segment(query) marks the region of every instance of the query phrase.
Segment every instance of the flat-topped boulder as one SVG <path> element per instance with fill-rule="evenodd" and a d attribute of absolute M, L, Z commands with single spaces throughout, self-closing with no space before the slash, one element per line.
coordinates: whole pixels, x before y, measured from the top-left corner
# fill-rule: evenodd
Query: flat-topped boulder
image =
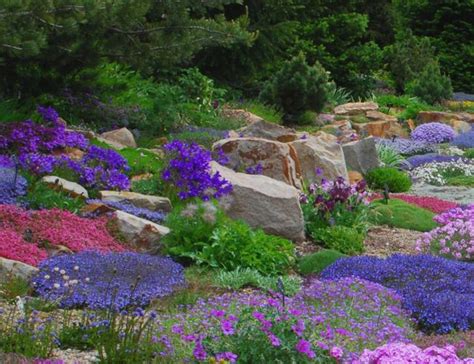
<path fill-rule="evenodd" d="M 131 131 L 124 127 L 124 128 L 117 129 L 100 134 L 100 137 L 106 141 L 114 143 L 115 145 L 119 145 L 123 147 L 129 147 L 136 148 L 137 146 L 135 139 Z"/>
<path fill-rule="evenodd" d="M 334 109 L 334 113 L 337 115 L 351 115 L 364 114 L 369 111 L 374 111 L 378 110 L 378 105 L 373 102 L 354 102 L 352 103 L 348 103 L 336 106 Z"/>
<path fill-rule="evenodd" d="M 295 130 L 288 128 L 272 123 L 267 122 L 262 119 L 260 119 L 243 128 L 239 130 L 239 134 L 243 137 L 253 137 L 260 138 L 282 142 L 288 142 L 293 141 L 297 139 L 297 135 Z"/>
<path fill-rule="evenodd" d="M 300 139 L 290 143 L 295 150 L 301 169 L 302 176 L 305 182 L 309 183 L 316 182 L 320 182 L 321 178 L 332 179 L 341 176 L 346 179 L 348 178 L 342 147 L 337 141 L 337 137 L 321 132 L 316 135 L 311 135 L 304 139 Z"/>
<path fill-rule="evenodd" d="M 140 208 L 145 208 L 154 211 L 159 211 L 170 212 L 172 207 L 169 199 L 164 197 L 157 196 L 151 195 L 146 195 L 134 192 L 122 191 L 99 191 L 99 197 L 104 201 L 110 201 L 114 202 L 127 201 L 133 205 Z"/>
<path fill-rule="evenodd" d="M 22 262 L 8 259 L 0 257 L 0 282 L 4 282 L 12 277 L 20 278 L 27 281 L 34 275 L 38 272 L 37 268 L 29 265 Z"/>
<path fill-rule="evenodd" d="M 374 138 L 370 137 L 361 140 L 345 144 L 342 148 L 344 153 L 345 161 L 348 170 L 358 172 L 362 174 L 366 173 L 370 170 L 379 166 L 379 161 Z"/>
<path fill-rule="evenodd" d="M 243 173 L 239 173 L 220 165 L 216 162 L 211 162 L 211 167 L 213 172 L 218 172 L 233 185 L 233 189 L 232 193 L 220 199 L 220 204 L 230 218 L 236 219 L 240 219 L 244 221 L 254 228 L 261 228 L 267 233 L 283 237 L 295 241 L 303 241 L 305 236 L 304 231 L 304 221 L 302 211 L 299 202 L 299 191 L 295 188 L 285 183 L 263 175 L 251 175 Z"/>
<path fill-rule="evenodd" d="M 53 189 L 59 189 L 65 192 L 74 197 L 81 197 L 88 198 L 89 196 L 87 191 L 84 187 L 77 183 L 69 181 L 60 177 L 56 176 L 45 176 L 40 180 Z"/>
<path fill-rule="evenodd" d="M 233 138 L 221 140 L 213 144 L 213 151 L 220 150 L 226 155 L 229 160 L 228 167 L 238 171 L 245 171 L 248 167 L 253 168 L 259 164 L 262 170 L 262 174 L 296 187 L 301 188 L 300 174 L 300 170 L 294 148 L 290 144 L 259 138 L 249 137 L 247 138 Z"/>

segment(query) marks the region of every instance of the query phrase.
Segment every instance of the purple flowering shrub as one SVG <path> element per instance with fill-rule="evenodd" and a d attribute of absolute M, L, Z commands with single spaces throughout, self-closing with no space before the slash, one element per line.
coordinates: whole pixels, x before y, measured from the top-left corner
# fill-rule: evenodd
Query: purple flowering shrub
<path fill-rule="evenodd" d="M 427 255 L 409 255 L 395 254 L 385 259 L 369 256 L 352 257 L 340 259 L 322 272 L 322 277 L 328 279 L 338 279 L 344 277 L 356 277 L 378 283 L 395 290 L 403 297 L 403 307 L 411 312 L 422 330 L 428 332 L 445 333 L 455 330 L 466 330 L 474 328 L 474 265 Z"/>
<path fill-rule="evenodd" d="M 118 210 L 120 210 L 135 216 L 157 223 L 162 223 L 166 216 L 163 212 L 159 211 L 153 211 L 149 209 L 145 208 L 136 207 L 130 202 L 126 200 L 118 201 L 110 201 L 94 199 L 90 199 L 85 202 L 92 204 L 101 203 Z"/>
<path fill-rule="evenodd" d="M 2 163 L 17 165 L 26 170 L 36 175 L 49 174 L 65 170 L 68 176 L 72 173 L 80 183 L 89 188 L 102 189 L 128 189 L 130 184 L 126 173 L 129 168 L 125 159 L 114 150 L 106 149 L 91 145 L 83 135 L 77 132 L 67 130 L 54 109 L 39 106 L 38 110 L 44 121 L 44 125 L 28 120 L 23 122 L 2 124 L 0 131 L 0 154 L 3 154 Z M 85 151 L 84 155 L 80 160 L 73 159 L 61 153 L 67 148 L 77 148 Z"/>
<path fill-rule="evenodd" d="M 462 133 L 455 137 L 451 142 L 452 145 L 463 148 L 474 148 L 474 127 L 472 127 L 469 131 Z"/>
<path fill-rule="evenodd" d="M 436 145 L 424 141 L 408 139 L 398 137 L 390 139 L 379 138 L 375 138 L 376 144 L 383 145 L 389 147 L 397 152 L 402 155 L 406 156 L 418 154 L 436 152 Z"/>
<path fill-rule="evenodd" d="M 15 169 L 7 168 L 0 167 L 0 204 L 15 204 L 17 198 L 26 194 L 27 190 L 27 182 L 25 178 L 18 174 L 18 173 Z"/>
<path fill-rule="evenodd" d="M 164 148 L 169 157 L 169 161 L 162 173 L 163 180 L 168 184 L 169 188 L 177 192 L 177 196 L 182 200 L 193 198 L 199 198 L 206 201 L 212 198 L 219 198 L 224 195 L 229 194 L 232 190 L 232 185 L 217 172 L 212 173 L 210 163 L 212 159 L 211 153 L 198 145 L 193 143 L 189 144 L 176 140 L 165 145 Z"/>
<path fill-rule="evenodd" d="M 452 209 L 435 216 L 434 219 L 440 226 L 430 231 L 423 234 L 421 238 L 417 240 L 417 250 L 442 256 L 447 258 L 451 258 L 470 261 L 474 260 L 474 203 L 466 207 L 461 207 Z"/>
<path fill-rule="evenodd" d="M 420 125 L 413 130 L 411 134 L 411 138 L 416 141 L 418 141 L 436 144 L 452 141 L 456 135 L 454 129 L 450 126 L 442 123 L 436 122 L 431 122 Z"/>
<path fill-rule="evenodd" d="M 32 280 L 36 293 L 46 300 L 57 301 L 61 307 L 81 307 L 86 306 L 94 309 L 109 308 L 120 309 L 130 306 L 142 306 L 147 305 L 154 299 L 166 296 L 172 293 L 175 288 L 185 284 L 183 267 L 169 258 L 130 252 L 114 253 L 104 253 L 88 251 L 69 255 L 58 255 L 45 260 L 39 265 L 39 271 Z"/>
<path fill-rule="evenodd" d="M 463 158 L 460 156 L 454 156 L 442 155 L 435 153 L 426 153 L 428 154 L 416 155 L 407 158 L 408 165 L 406 164 L 403 166 L 408 166 L 410 170 L 421 166 L 426 164 L 438 162 L 448 162 L 461 160 Z"/>
<path fill-rule="evenodd" d="M 456 347 L 449 345 L 443 348 L 432 346 L 425 349 L 422 349 L 413 344 L 399 343 L 391 343 L 382 346 L 374 350 L 364 350 L 359 359 L 352 361 L 352 364 L 364 364 L 369 363 L 373 364 L 408 363 L 420 364 L 427 363 L 441 363 L 474 364 L 474 359 L 460 359 L 456 353 Z"/>

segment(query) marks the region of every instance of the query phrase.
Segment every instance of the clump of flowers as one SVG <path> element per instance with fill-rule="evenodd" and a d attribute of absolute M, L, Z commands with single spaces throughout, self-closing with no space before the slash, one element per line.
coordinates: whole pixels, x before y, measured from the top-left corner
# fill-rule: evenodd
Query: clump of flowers
<path fill-rule="evenodd" d="M 469 130 L 469 131 L 462 133 L 457 136 L 452 140 L 451 144 L 462 148 L 474 148 L 474 127 Z"/>
<path fill-rule="evenodd" d="M 420 328 L 427 332 L 445 333 L 455 330 L 466 330 L 474 328 L 474 287 L 472 283 L 474 279 L 474 266 L 470 263 L 466 263 L 428 255 L 407 255 L 395 254 L 385 259 L 369 256 L 364 256 L 345 258 L 338 260 L 322 272 L 322 277 L 328 279 L 338 279 L 344 277 L 356 277 L 378 283 L 395 290 L 403 297 L 403 307 L 412 313 Z"/>
<path fill-rule="evenodd" d="M 469 260 L 474 260 L 474 204 L 463 208 L 461 207 L 452 209 L 439 215 L 435 216 L 434 220 L 442 226 L 437 227 L 429 232 L 423 234 L 421 238 L 417 240 L 417 250 L 456 259 Z"/>
<path fill-rule="evenodd" d="M 434 162 L 425 164 L 409 172 L 413 180 L 420 180 L 429 184 L 441 186 L 446 185 L 449 177 L 458 176 L 474 176 L 474 162 L 468 159 L 459 159 L 459 160 L 447 162 Z"/>
<path fill-rule="evenodd" d="M 177 287 L 185 284 L 183 267 L 169 258 L 131 252 L 115 253 L 83 252 L 69 255 L 58 255 L 42 262 L 39 267 L 39 271 L 32 281 L 36 292 L 45 299 L 56 301 L 63 307 L 81 307 L 85 306 L 96 309 L 111 308 L 117 311 L 128 306 L 141 306 L 148 305 L 151 300 L 168 295 Z"/>
<path fill-rule="evenodd" d="M 17 170 L 10 168 L 6 168 L 0 167 L 0 204 L 15 204 L 17 197 L 24 196 L 27 191 L 27 182 L 25 178 L 20 175 Z"/>
<path fill-rule="evenodd" d="M 436 213 L 441 213 L 456 207 L 459 205 L 453 202 L 444 200 L 434 197 L 426 196 L 422 196 L 402 194 L 390 194 L 390 197 L 402 200 L 408 203 L 413 204 L 422 208 L 424 208 Z"/>
<path fill-rule="evenodd" d="M 411 156 L 406 159 L 409 169 L 412 169 L 431 163 L 448 162 L 461 160 L 463 158 L 459 156 L 442 155 L 435 153 L 429 153 L 427 154 Z"/>
<path fill-rule="evenodd" d="M 379 145 L 383 145 L 392 149 L 399 153 L 399 154 L 407 156 L 417 154 L 428 153 L 436 151 L 436 145 L 423 141 L 401 138 L 395 138 L 389 139 L 379 138 L 375 138 L 376 143 Z"/>
<path fill-rule="evenodd" d="M 352 361 L 352 364 L 362 364 L 369 363 L 373 364 L 392 363 L 411 363 L 415 364 L 434 363 L 445 363 L 472 364 L 474 363 L 474 359 L 462 359 L 457 356 L 455 347 L 449 345 L 443 348 L 432 346 L 425 349 L 422 349 L 413 344 L 401 343 L 391 343 L 382 346 L 374 350 L 364 350 L 359 359 Z"/>
<path fill-rule="evenodd" d="M 442 123 L 436 122 L 431 122 L 420 125 L 414 129 L 411 134 L 411 138 L 416 141 L 418 141 L 436 144 L 452 141 L 456 134 L 454 130 L 451 126 Z"/>
<path fill-rule="evenodd" d="M 212 173 L 210 163 L 212 160 L 211 152 L 205 150 L 195 143 L 189 144 L 176 140 L 164 146 L 165 151 L 170 154 L 168 166 L 163 170 L 162 175 L 163 180 L 178 191 L 178 197 L 182 200 L 198 197 L 205 201 L 214 198 L 219 198 L 224 195 L 229 194 L 232 190 L 232 185 L 217 172 Z"/>
<path fill-rule="evenodd" d="M 163 212 L 159 211 L 153 211 L 149 209 L 137 207 L 130 202 L 126 200 L 118 201 L 111 201 L 94 199 L 87 200 L 87 204 L 104 204 L 114 209 L 123 211 L 130 214 L 153 222 L 158 223 L 162 222 L 166 216 Z"/>
<path fill-rule="evenodd" d="M 0 239 L 0 256 L 34 265 L 36 265 L 47 256 L 47 250 L 62 246 L 75 252 L 86 250 L 115 251 L 122 251 L 126 249 L 114 239 L 107 230 L 109 219 L 105 217 L 94 219 L 82 218 L 70 212 L 57 209 L 33 211 L 27 211 L 19 207 L 11 205 L 0 205 L 0 229 L 3 234 L 3 239 Z"/>

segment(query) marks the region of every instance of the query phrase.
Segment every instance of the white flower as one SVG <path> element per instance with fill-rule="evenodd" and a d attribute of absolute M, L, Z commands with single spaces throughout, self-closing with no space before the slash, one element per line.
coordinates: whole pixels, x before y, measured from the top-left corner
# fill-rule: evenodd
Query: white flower
<path fill-rule="evenodd" d="M 56 283 L 52 286 L 57 289 L 60 288 L 60 284 L 58 283 Z"/>
<path fill-rule="evenodd" d="M 64 274 L 63 279 L 67 281 L 68 279 L 69 281 L 69 276 L 67 275 L 65 275 Z"/>
<path fill-rule="evenodd" d="M 88 278 L 87 276 L 85 279 L 86 282 L 89 282 L 90 280 L 89 276 Z"/>
<path fill-rule="evenodd" d="M 46 280 L 50 279 L 50 275 L 45 275 L 44 278 Z"/>
<path fill-rule="evenodd" d="M 60 269 L 60 274 L 63 275 L 67 272 L 63 269 L 61 271 Z"/>
<path fill-rule="evenodd" d="M 75 265 L 77 266 L 74 266 L 74 271 L 78 271 L 79 270 L 79 266 Z"/>
<path fill-rule="evenodd" d="M 59 268 L 58 267 L 54 267 L 53 271 L 54 270 L 56 272 L 60 271 L 59 270 Z"/>

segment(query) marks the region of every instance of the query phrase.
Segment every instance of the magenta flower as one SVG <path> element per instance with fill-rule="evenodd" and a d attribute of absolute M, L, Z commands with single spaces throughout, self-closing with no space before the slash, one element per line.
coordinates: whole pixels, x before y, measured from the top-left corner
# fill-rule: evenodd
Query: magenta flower
<path fill-rule="evenodd" d="M 316 354 L 311 349 L 311 345 L 307 340 L 301 339 L 300 339 L 296 345 L 295 347 L 297 351 L 311 359 L 315 358 Z"/>
<path fill-rule="evenodd" d="M 336 346 L 332 348 L 331 348 L 330 352 L 330 356 L 338 360 L 342 358 L 343 354 L 343 350 L 340 348 Z"/>

